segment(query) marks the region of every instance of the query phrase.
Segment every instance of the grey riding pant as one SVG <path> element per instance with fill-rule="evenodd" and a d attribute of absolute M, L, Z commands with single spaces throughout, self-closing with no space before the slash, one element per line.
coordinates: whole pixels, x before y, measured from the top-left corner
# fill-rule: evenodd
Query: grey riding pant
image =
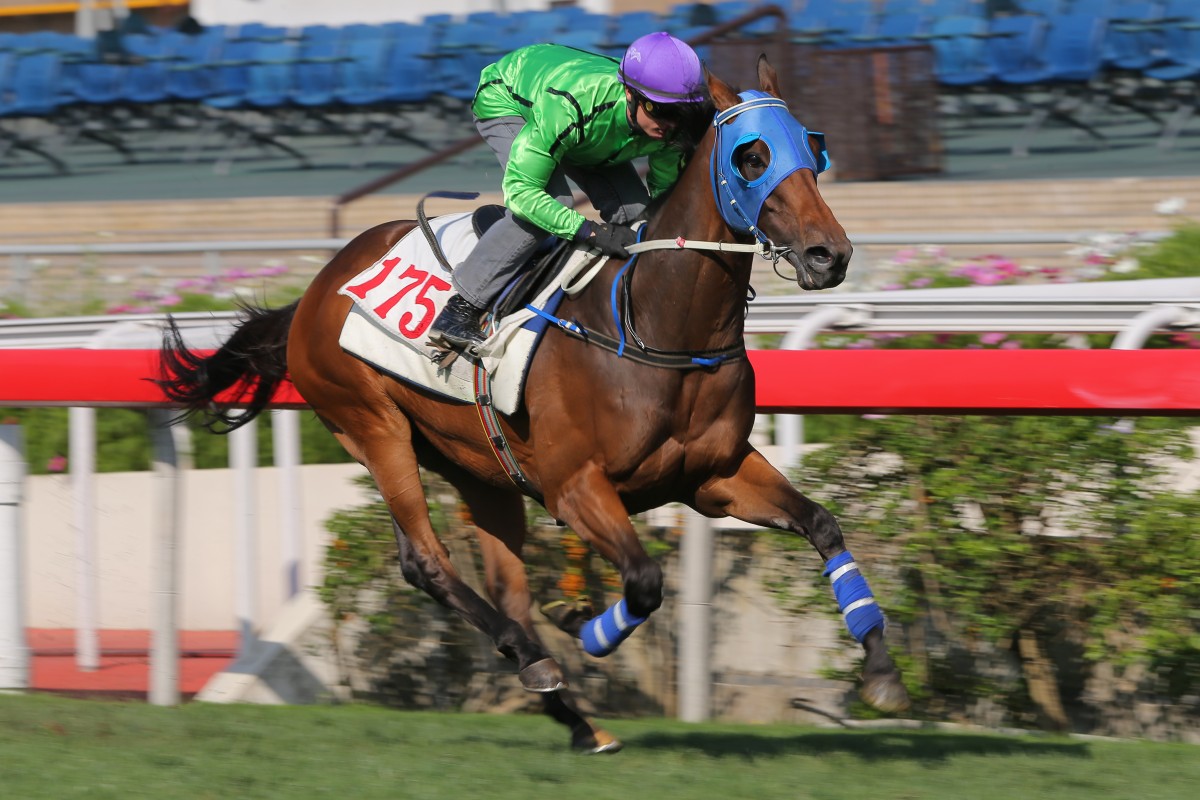
<path fill-rule="evenodd" d="M 478 308 L 487 308 L 515 276 L 537 248 L 550 234 L 537 226 L 516 217 L 508 210 L 504 217 L 487 230 L 469 256 L 454 269 L 452 281 L 457 292 Z M 627 225 L 642 214 L 649 200 L 648 192 L 632 163 L 623 163 L 599 169 L 562 164 L 552 175 L 545 191 L 567 207 L 573 206 L 571 189 L 568 178 L 576 183 L 596 208 L 605 221 Z M 525 122 L 519 115 L 485 120 L 475 119 L 476 127 L 499 161 L 502 169 L 506 169 L 512 144 Z"/>

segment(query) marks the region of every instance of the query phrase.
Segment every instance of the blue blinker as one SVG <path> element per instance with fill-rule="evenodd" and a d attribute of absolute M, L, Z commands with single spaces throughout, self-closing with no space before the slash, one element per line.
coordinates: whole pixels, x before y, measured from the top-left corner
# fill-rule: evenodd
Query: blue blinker
<path fill-rule="evenodd" d="M 808 169 L 816 175 L 828 169 L 831 163 L 825 145 L 824 134 L 809 131 L 794 118 L 782 100 L 760 91 L 745 91 L 738 96 L 744 101 L 715 115 L 716 140 L 710 164 L 711 179 L 720 212 L 726 223 L 739 232 L 750 233 L 764 243 L 768 240 L 756 226 L 763 203 L 785 178 L 800 169 Z M 763 175 L 752 181 L 746 180 L 737 169 L 733 159 L 739 147 L 761 139 L 771 152 L 770 163 Z M 810 134 L 819 143 L 819 152 L 814 152 L 809 141 Z"/>

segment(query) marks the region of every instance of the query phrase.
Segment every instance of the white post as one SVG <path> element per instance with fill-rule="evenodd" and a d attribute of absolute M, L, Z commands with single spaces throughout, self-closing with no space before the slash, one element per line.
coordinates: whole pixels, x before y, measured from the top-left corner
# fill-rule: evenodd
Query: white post
<path fill-rule="evenodd" d="M 190 441 L 185 427 L 170 425 L 174 412 L 164 409 L 152 409 L 148 416 L 152 440 L 154 482 L 155 486 L 151 500 L 153 508 L 152 596 L 151 600 L 152 632 L 150 659 L 149 703 L 160 706 L 174 706 L 180 703 L 179 667 L 180 653 L 178 629 L 179 585 L 179 558 L 182 512 L 182 473 L 179 468 L 180 450 L 186 452 Z"/>
<path fill-rule="evenodd" d="M 251 421 L 229 434 L 230 442 L 229 458 L 232 470 L 234 503 L 236 592 L 235 602 L 240 638 L 240 655 L 244 655 L 255 640 L 255 631 L 258 584 L 257 531 L 257 518 L 255 485 L 257 460 L 257 422 Z"/>
<path fill-rule="evenodd" d="M 291 599 L 299 592 L 302 585 L 301 569 L 303 546 L 300 506 L 301 500 L 299 411 L 282 409 L 272 411 L 272 432 L 274 460 L 278 472 L 281 531 L 281 550 L 283 561 L 285 599 Z"/>
<path fill-rule="evenodd" d="M 26 470 L 20 426 L 8 424 L 0 426 L 0 691 L 29 689 L 30 655 L 25 633 L 26 616 L 25 609 L 22 518 L 20 507 Z"/>
<path fill-rule="evenodd" d="M 68 464 L 71 478 L 76 548 L 75 556 L 76 570 L 76 664 L 80 671 L 96 671 L 99 667 L 98 619 L 97 539 L 94 488 L 95 482 L 95 451 L 96 409 L 89 407 L 71 407 L 68 412 L 69 430 Z"/>
<path fill-rule="evenodd" d="M 98 29 L 97 18 L 97 12 L 95 0 L 82 0 L 76 12 L 75 19 L 75 35 L 84 38 L 94 38 Z"/>
<path fill-rule="evenodd" d="M 781 344 L 780 349 L 787 350 L 801 350 L 810 348 L 821 331 L 846 323 L 854 318 L 857 312 L 853 309 L 839 306 L 824 306 L 806 315 L 799 324 L 786 335 Z M 776 416 L 777 434 L 776 440 L 779 447 L 779 463 L 784 470 L 794 467 L 799 463 L 800 446 L 803 442 L 803 415 L 795 414 L 782 414 Z"/>
<path fill-rule="evenodd" d="M 680 590 L 680 648 L 677 674 L 678 716 L 684 722 L 701 722 L 710 718 L 712 710 L 711 694 L 712 680 L 711 655 L 712 627 L 712 568 L 714 545 L 714 532 L 709 519 L 689 509 L 686 529 L 680 548 L 681 585 Z"/>

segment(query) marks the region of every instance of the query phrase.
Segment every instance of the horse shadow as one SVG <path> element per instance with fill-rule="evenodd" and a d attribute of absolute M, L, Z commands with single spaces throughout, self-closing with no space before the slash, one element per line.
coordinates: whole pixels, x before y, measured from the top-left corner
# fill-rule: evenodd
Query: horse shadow
<path fill-rule="evenodd" d="M 735 758 L 748 761 L 755 761 L 785 756 L 805 755 L 818 757 L 829 754 L 849 754 L 868 762 L 907 761 L 938 763 L 962 755 L 1015 756 L 1047 756 L 1092 759 L 1091 747 L 1086 743 L 1059 739 L 1033 740 L 1006 737 L 1002 735 L 899 730 L 824 732 L 807 732 L 784 736 L 735 731 L 699 731 L 630 733 L 621 737 L 629 746 L 639 751 L 695 751 L 711 758 Z"/>

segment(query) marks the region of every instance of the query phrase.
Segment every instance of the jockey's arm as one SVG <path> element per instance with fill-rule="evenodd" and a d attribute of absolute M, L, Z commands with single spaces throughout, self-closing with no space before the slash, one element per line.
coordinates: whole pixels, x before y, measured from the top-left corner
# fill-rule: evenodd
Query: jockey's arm
<path fill-rule="evenodd" d="M 559 202 L 545 191 L 551 176 L 560 163 L 551 154 L 550 142 L 545 141 L 546 137 L 535 124 L 526 124 L 514 139 L 502 184 L 505 204 L 514 215 L 564 239 L 571 239 L 579 230 L 585 219 L 583 215 Z"/>

